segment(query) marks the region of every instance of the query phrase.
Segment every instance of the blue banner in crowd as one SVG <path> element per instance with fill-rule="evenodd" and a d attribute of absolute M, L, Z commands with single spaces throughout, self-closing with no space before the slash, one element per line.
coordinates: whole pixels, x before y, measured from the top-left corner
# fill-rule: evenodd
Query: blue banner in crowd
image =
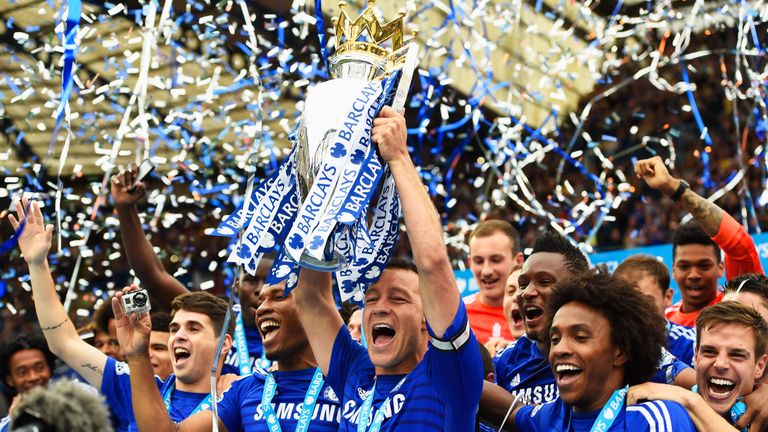
<path fill-rule="evenodd" d="M 672 257 L 672 244 L 665 244 L 659 245 L 612 251 L 591 254 L 589 258 L 592 265 L 605 264 L 611 272 L 614 270 L 622 260 L 629 256 L 637 254 L 644 254 L 659 257 L 671 272 L 673 262 Z M 462 296 L 469 295 L 478 291 L 478 287 L 470 270 L 456 270 L 455 273 L 457 284 Z M 756 246 L 763 268 L 768 270 L 768 233 L 764 234 L 756 234 L 752 236 Z M 672 278 L 671 285 L 675 291 L 674 302 L 680 301 L 680 297 L 676 282 Z M 725 278 L 721 278 L 720 284 L 725 284 Z"/>

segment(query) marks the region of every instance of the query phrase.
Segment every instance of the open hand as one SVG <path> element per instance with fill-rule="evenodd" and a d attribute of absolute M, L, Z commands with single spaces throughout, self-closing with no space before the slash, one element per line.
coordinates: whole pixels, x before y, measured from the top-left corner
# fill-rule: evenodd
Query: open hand
<path fill-rule="evenodd" d="M 28 198 L 24 197 L 19 201 L 15 201 L 16 216 L 10 214 L 8 218 L 12 226 L 17 232 L 21 229 L 21 233 L 18 239 L 18 243 L 24 258 L 29 265 L 40 264 L 44 262 L 50 249 L 53 229 L 53 225 L 46 225 L 38 202 L 33 200 L 30 205 Z"/>

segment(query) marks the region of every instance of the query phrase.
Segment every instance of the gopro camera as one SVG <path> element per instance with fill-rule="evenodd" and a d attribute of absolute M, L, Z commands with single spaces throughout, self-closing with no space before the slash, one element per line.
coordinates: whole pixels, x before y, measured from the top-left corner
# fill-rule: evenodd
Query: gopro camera
<path fill-rule="evenodd" d="M 126 315 L 133 313 L 142 313 L 150 311 L 151 307 L 147 290 L 141 289 L 140 290 L 125 294 L 121 298 L 121 302 L 124 313 Z"/>

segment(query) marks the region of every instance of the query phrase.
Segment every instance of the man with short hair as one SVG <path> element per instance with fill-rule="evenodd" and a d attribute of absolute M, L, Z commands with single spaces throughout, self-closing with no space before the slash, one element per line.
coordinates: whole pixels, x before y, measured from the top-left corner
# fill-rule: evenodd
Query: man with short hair
<path fill-rule="evenodd" d="M 119 430 L 136 430 L 131 402 L 131 395 L 127 365 L 107 356 L 81 339 L 60 302 L 46 258 L 50 248 L 53 226 L 44 224 L 43 216 L 38 203 L 23 198 L 21 202 L 16 202 L 17 217 L 10 215 L 9 219 L 14 229 L 19 230 L 21 220 L 27 219 L 17 241 L 28 266 L 37 315 L 42 330 L 52 352 L 60 358 L 92 386 L 100 390 L 117 420 Z M 174 300 L 170 330 L 171 336 L 167 343 L 171 354 L 175 374 L 164 382 L 157 380 L 156 384 L 167 396 L 167 403 L 170 414 L 177 422 L 209 404 L 205 400 L 210 391 L 210 370 L 214 360 L 218 335 L 222 327 L 228 307 L 227 302 L 206 292 L 196 292 L 183 295 Z M 222 362 L 231 345 L 231 321 L 220 358 L 215 361 Z"/>
<path fill-rule="evenodd" d="M 768 359 L 766 352 L 768 341 L 768 324 L 752 307 L 733 301 L 724 301 L 713 306 L 703 309 L 697 318 L 696 389 L 698 396 L 677 387 L 646 383 L 631 389 L 630 401 L 645 399 L 668 399 L 678 401 L 689 410 L 695 408 L 701 410 L 703 406 L 712 410 L 730 424 L 734 424 L 742 411 L 734 409 L 736 404 L 754 390 L 758 379 L 764 373 Z M 761 424 L 742 422 L 738 429 L 762 430 Z M 696 424 L 703 431 L 715 431 L 726 430 L 722 427 L 713 427 L 711 422 L 705 425 Z"/>
<path fill-rule="evenodd" d="M 550 232 L 546 232 L 537 238 L 530 256 L 525 260 L 518 279 L 517 302 L 523 317 L 526 333 L 494 358 L 496 370 L 496 383 L 515 395 L 520 395 L 526 403 L 540 404 L 554 400 L 557 396 L 557 390 L 548 360 L 544 354 L 544 348 L 547 317 L 545 307 L 553 286 L 560 281 L 587 271 L 590 268 L 585 256 L 563 236 Z"/>
<path fill-rule="evenodd" d="M 127 258 L 137 277 L 141 280 L 142 286 L 166 308 L 176 296 L 189 292 L 185 286 L 165 270 L 161 261 L 155 253 L 153 247 L 143 229 L 136 204 L 147 194 L 144 182 L 135 182 L 138 167 L 133 167 L 111 178 L 111 192 L 120 225 L 121 241 Z M 237 320 L 242 320 L 242 325 L 237 325 L 233 336 L 234 342 L 225 361 L 222 374 L 247 374 L 258 367 L 268 368 L 269 364 L 263 356 L 263 349 L 255 321 L 255 310 L 254 303 L 265 280 L 273 261 L 270 257 L 263 257 L 254 276 L 242 270 L 235 286 L 239 304 L 234 307 L 237 314 Z M 240 366 L 238 350 L 247 348 L 250 364 Z"/>
<path fill-rule="evenodd" d="M 625 258 L 614 271 L 614 275 L 635 284 L 642 293 L 652 298 L 660 314 L 664 315 L 665 308 L 670 305 L 673 294 L 670 284 L 670 276 L 667 267 L 655 257 L 638 254 Z M 667 320 L 667 350 L 689 366 L 693 368 L 694 346 L 696 333 L 694 328 L 680 325 Z"/>
<path fill-rule="evenodd" d="M 441 222 L 411 160 L 406 145 L 405 118 L 386 106 L 374 122 L 372 137 L 382 158 L 390 168 L 402 205 L 402 209 L 415 264 L 393 260 L 366 292 L 363 325 L 368 351 L 355 342 L 336 313 L 329 275 L 302 268 L 295 294 L 300 317 L 319 365 L 331 386 L 341 397 L 344 410 L 339 430 L 347 432 L 360 431 L 472 431 L 475 427 L 476 409 L 482 387 L 483 373 L 478 344 L 469 326 L 465 306 L 461 301 L 443 239 Z"/>
<path fill-rule="evenodd" d="M 751 307 L 735 302 L 723 302 L 714 306 L 704 309 L 696 321 L 697 339 L 696 367 L 698 392 L 711 407 L 722 416 L 730 416 L 730 410 L 739 398 L 744 396 L 752 391 L 756 381 L 763 375 L 768 357 L 766 350 L 768 343 L 768 323 Z"/>
<path fill-rule="evenodd" d="M 9 411 L 9 416 L 0 420 L 0 431 L 6 431 L 10 420 L 10 413 L 23 397 L 36 389 L 47 387 L 54 369 L 55 357 L 48 348 L 47 344 L 41 336 L 30 333 L 22 333 L 11 337 L 0 345 L 0 373 L 6 385 L 17 393 L 14 398 Z"/>
<path fill-rule="evenodd" d="M 656 156 L 638 162 L 635 167 L 637 176 L 642 179 L 652 188 L 658 190 L 680 204 L 689 211 L 695 220 L 681 225 L 673 233 L 673 276 L 677 283 L 681 293 L 681 301 L 667 309 L 666 316 L 670 321 L 687 326 L 693 326 L 700 309 L 720 302 L 723 293 L 718 292 L 718 278 L 725 274 L 727 279 L 731 279 L 741 274 L 752 273 L 764 273 L 754 242 L 744 228 L 738 222 L 719 207 L 695 193 L 685 181 L 672 177 L 660 157 Z M 725 259 L 721 261 L 721 249 L 725 254 Z"/>
<path fill-rule="evenodd" d="M 629 430 L 634 432 L 672 430 L 679 432 L 696 430 L 690 417 L 679 403 L 664 401 L 649 402 L 636 406 L 626 407 L 624 403 L 628 386 L 645 382 L 654 374 L 665 343 L 663 318 L 656 313 L 651 301 L 626 282 L 607 273 L 592 271 L 558 283 L 550 293 L 546 306 L 548 320 L 543 326 L 545 334 L 545 347 L 560 395 L 556 400 L 537 406 L 524 406 L 513 409 L 514 428 L 521 431 L 614 431 Z"/>
<path fill-rule="evenodd" d="M 226 431 L 299 431 L 336 432 L 342 412 L 336 394 L 325 384 L 297 315 L 293 293 L 285 295 L 285 283 L 262 288 L 255 303 L 256 316 L 267 357 L 275 362 L 277 370 L 271 372 L 259 370 L 234 382 L 230 388 L 221 395 L 218 403 L 219 429 Z M 164 409 L 160 392 L 153 390 L 148 350 L 148 327 L 139 320 L 129 321 L 123 315 L 118 332 L 121 343 L 128 354 L 131 371 L 131 386 L 135 389 L 151 389 L 133 392 L 133 404 L 139 429 L 157 432 L 172 431 L 203 432 L 210 431 L 213 419 L 210 410 L 197 413 L 175 425 Z M 116 299 L 113 303 L 117 316 L 122 316 L 119 303 Z"/>
<path fill-rule="evenodd" d="M 768 276 L 755 274 L 745 274 L 728 281 L 725 287 L 723 301 L 735 301 L 752 307 L 768 322 Z"/>
<path fill-rule="evenodd" d="M 480 343 L 486 344 L 491 338 L 501 338 L 511 342 L 514 338 L 507 327 L 503 307 L 504 294 L 507 280 L 512 271 L 521 266 L 523 257 L 519 249 L 519 234 L 511 224 L 502 220 L 486 220 L 478 223 L 470 235 L 468 243 L 469 247 L 469 265 L 479 289 L 477 293 L 464 297 L 464 300 L 472 329 Z"/>
<path fill-rule="evenodd" d="M 169 329 L 171 322 L 171 317 L 168 313 L 161 311 L 150 311 L 152 329 L 150 335 L 149 350 L 150 358 L 154 375 L 165 381 L 173 372 L 173 368 L 170 353 L 168 349 L 168 341 L 170 337 Z"/>

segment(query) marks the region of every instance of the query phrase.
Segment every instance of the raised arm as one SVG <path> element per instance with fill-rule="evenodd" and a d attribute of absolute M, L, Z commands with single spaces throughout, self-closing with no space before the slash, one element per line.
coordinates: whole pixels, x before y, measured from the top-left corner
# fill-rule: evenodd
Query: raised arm
<path fill-rule="evenodd" d="M 627 394 L 627 405 L 633 405 L 648 400 L 667 400 L 679 403 L 688 413 L 696 428 L 700 432 L 725 432 L 732 431 L 736 432 L 737 430 L 707 404 L 701 396 L 679 387 L 671 385 L 654 383 L 644 383 L 630 388 Z"/>
<path fill-rule="evenodd" d="M 136 173 L 135 165 L 131 170 L 127 170 L 122 173 L 112 177 L 111 186 L 111 193 L 119 219 L 122 244 L 131 267 L 145 288 L 159 301 L 167 308 L 175 297 L 188 291 L 182 284 L 165 270 L 143 230 L 136 204 L 146 193 L 144 184 L 140 182 L 136 184 L 135 188 L 131 189 Z"/>
<path fill-rule="evenodd" d="M 316 360 L 324 375 L 328 375 L 334 342 L 340 330 L 344 323 L 335 306 L 335 302 L 332 294 L 331 273 L 314 271 L 306 268 L 301 268 L 297 289 L 293 291 L 300 321 L 305 331 Z"/>
<path fill-rule="evenodd" d="M 211 430 L 212 415 L 211 411 L 202 411 L 186 419 L 180 424 L 173 423 L 167 411 L 153 375 L 153 370 L 149 357 L 149 342 L 151 327 L 149 313 L 125 315 L 120 302 L 121 295 L 139 289 L 134 285 L 118 293 L 112 300 L 112 306 L 116 324 L 117 337 L 126 355 L 126 360 L 131 371 L 130 376 L 132 403 L 135 418 L 140 431 L 165 432 L 205 432 Z M 219 421 L 220 430 L 227 431 L 223 423 Z"/>
<path fill-rule="evenodd" d="M 50 250 L 53 225 L 46 225 L 38 203 L 23 198 L 21 202 L 15 202 L 17 216 L 9 215 L 9 220 L 14 229 L 18 230 L 26 214 L 26 219 L 18 242 L 23 256 L 28 265 L 29 269 L 35 308 L 39 323 L 51 351 L 79 374 L 90 384 L 97 389 L 101 388 L 107 356 L 81 339 L 63 307 L 56 290 L 46 256 Z"/>
<path fill-rule="evenodd" d="M 729 279 L 745 273 L 763 273 L 762 266 L 753 240 L 740 224 L 718 206 L 697 194 L 688 187 L 677 199 L 703 229 L 719 246 L 725 253 L 725 259 L 726 275 Z M 672 198 L 682 183 L 681 179 L 673 178 L 659 156 L 637 162 L 635 170 L 638 177 L 646 181 L 649 186 Z"/>
<path fill-rule="evenodd" d="M 387 163 L 394 177 L 396 188 L 401 200 L 405 223 L 415 263 L 419 272 L 420 289 L 425 317 L 433 331 L 438 338 L 442 337 L 453 321 L 459 306 L 460 298 L 450 261 L 443 240 L 441 223 L 438 215 L 411 159 L 406 146 L 406 128 L 405 119 L 389 107 L 385 107 L 378 118 L 374 120 L 374 128 L 372 132 L 372 140 L 377 143 L 381 156 Z"/>

